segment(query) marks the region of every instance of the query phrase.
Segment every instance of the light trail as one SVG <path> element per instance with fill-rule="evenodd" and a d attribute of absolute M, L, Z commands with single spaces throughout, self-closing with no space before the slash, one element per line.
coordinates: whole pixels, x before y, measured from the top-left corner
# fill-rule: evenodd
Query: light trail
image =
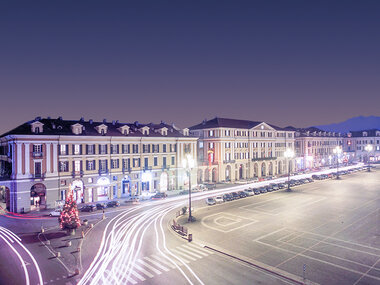
<path fill-rule="evenodd" d="M 118 284 L 122 285 L 130 282 L 132 278 L 135 266 L 142 252 L 142 247 L 145 241 L 147 231 L 151 229 L 155 236 L 155 249 L 157 253 L 165 259 L 171 262 L 182 275 L 188 284 L 194 284 L 191 278 L 195 278 L 197 284 L 204 284 L 188 264 L 185 263 L 182 258 L 173 253 L 167 248 L 165 235 L 163 227 L 164 217 L 171 211 L 182 206 L 187 204 L 187 195 L 174 197 L 166 200 L 148 202 L 131 209 L 125 210 L 110 220 L 108 224 L 106 225 L 98 251 L 94 259 L 78 284 L 80 285 L 95 284 Z M 270 183 L 278 183 L 287 181 L 287 176 L 269 181 L 264 181 L 239 185 L 222 189 L 218 189 L 205 192 L 194 193 L 192 198 L 194 201 L 203 199 L 207 197 L 224 194 L 233 191 L 238 191 L 246 189 L 248 187 L 259 187 L 267 185 Z M 324 174 L 336 172 L 332 169 L 316 172 L 292 176 L 292 179 L 297 179 L 309 177 L 314 174 Z M 345 170 L 358 166 L 350 166 L 348 167 L 342 167 L 341 170 Z M 178 260 L 183 268 L 172 260 Z"/>
<path fill-rule="evenodd" d="M 25 278 L 25 285 L 29 285 L 32 279 L 26 266 L 26 262 L 24 257 L 23 259 L 22 254 L 24 253 L 28 254 L 27 255 L 31 260 L 38 277 L 38 284 L 42 285 L 43 283 L 42 275 L 39 267 L 38 264 L 35 259 L 31 253 L 21 242 L 21 240 L 16 234 L 9 230 L 5 228 L 0 226 L 0 237 L 10 248 L 15 254 L 16 256 L 19 260 L 22 266 L 24 272 Z M 16 249 L 16 247 L 20 247 L 20 249 Z"/>

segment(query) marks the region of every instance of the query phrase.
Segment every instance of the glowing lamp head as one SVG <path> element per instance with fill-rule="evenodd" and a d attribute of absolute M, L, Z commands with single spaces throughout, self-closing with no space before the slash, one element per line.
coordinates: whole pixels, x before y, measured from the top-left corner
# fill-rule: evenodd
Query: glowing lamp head
<path fill-rule="evenodd" d="M 333 151 L 335 154 L 340 154 L 342 152 L 342 148 L 340 146 L 336 146 Z"/>
<path fill-rule="evenodd" d="M 193 158 L 189 154 L 185 156 L 187 157 L 182 160 L 182 164 L 183 168 L 187 168 L 191 169 L 194 168 L 195 164 L 195 162 Z"/>
<path fill-rule="evenodd" d="M 284 156 L 287 158 L 291 158 L 295 156 L 293 155 L 295 155 L 293 150 L 289 148 L 284 152 Z"/>
<path fill-rule="evenodd" d="M 365 149 L 367 152 L 371 152 L 373 150 L 373 146 L 369 144 L 365 147 Z"/>
<path fill-rule="evenodd" d="M 152 177 L 151 174 L 152 173 L 147 172 L 143 172 L 142 175 L 142 182 L 146 182 L 150 181 Z"/>

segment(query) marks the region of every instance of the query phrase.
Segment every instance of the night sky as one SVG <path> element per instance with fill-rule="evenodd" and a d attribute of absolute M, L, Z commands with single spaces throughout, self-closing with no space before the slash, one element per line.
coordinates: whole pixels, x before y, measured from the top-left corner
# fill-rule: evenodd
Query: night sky
<path fill-rule="evenodd" d="M 338 122 L 357 115 L 380 115 L 380 1 L 184 1 L 93 1 L 21 1 L 13 0 L 0 2 L 0 91 L 1 97 L 0 134 L 38 116 L 70 119 L 119 120 L 123 122 L 173 122 L 180 127 L 187 127 L 217 116 L 268 122 L 280 126 L 292 125 L 302 127 Z"/>

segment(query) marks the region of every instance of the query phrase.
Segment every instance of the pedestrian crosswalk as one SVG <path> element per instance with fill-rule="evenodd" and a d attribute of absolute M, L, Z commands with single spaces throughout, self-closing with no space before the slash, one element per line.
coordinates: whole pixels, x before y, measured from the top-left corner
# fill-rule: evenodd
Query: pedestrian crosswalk
<path fill-rule="evenodd" d="M 121 284 L 137 284 L 151 278 L 177 268 L 177 266 L 183 266 L 183 262 L 187 264 L 203 258 L 214 253 L 194 244 L 187 244 L 172 248 L 168 250 L 179 259 L 171 258 L 169 260 L 162 256 L 158 254 L 154 254 L 137 259 L 129 276 L 130 277 L 126 276 L 121 280 Z M 120 282 L 120 278 L 118 281 Z"/>

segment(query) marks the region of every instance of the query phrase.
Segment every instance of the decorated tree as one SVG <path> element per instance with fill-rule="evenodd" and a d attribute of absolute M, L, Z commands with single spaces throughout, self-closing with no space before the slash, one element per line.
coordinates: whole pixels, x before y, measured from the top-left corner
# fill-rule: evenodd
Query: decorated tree
<path fill-rule="evenodd" d="M 72 187 L 70 183 L 69 187 L 69 191 L 68 194 L 66 198 L 65 204 L 61 213 L 59 220 L 61 229 L 75 229 L 79 227 L 81 225 L 80 222 L 77 206 L 76 201 L 74 200 Z"/>

